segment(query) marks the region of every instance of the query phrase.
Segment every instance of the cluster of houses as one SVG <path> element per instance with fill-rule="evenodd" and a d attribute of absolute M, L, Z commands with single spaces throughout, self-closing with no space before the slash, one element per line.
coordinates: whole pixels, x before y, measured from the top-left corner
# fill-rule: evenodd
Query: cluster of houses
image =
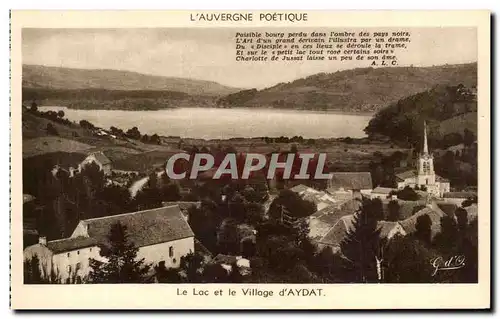
<path fill-rule="evenodd" d="M 398 174 L 396 188 L 374 187 L 370 172 L 337 172 L 332 174 L 325 190 L 319 190 L 300 184 L 289 188 L 301 197 L 316 204 L 316 212 L 306 218 L 310 229 L 309 237 L 320 247 L 331 247 L 334 252 L 340 252 L 340 244 L 353 225 L 354 214 L 360 207 L 362 198 L 380 198 L 385 212 L 390 202 L 394 200 L 398 202 L 400 209 L 400 221 L 379 221 L 380 236 L 390 239 L 397 234 L 406 235 L 415 232 L 416 222 L 419 216 L 428 215 L 432 222 L 431 230 L 434 237 L 440 230 L 440 219 L 446 214 L 453 214 L 455 209 L 474 193 L 451 193 L 449 182 L 435 174 L 432 155 L 428 151 L 426 131 L 423 152 L 419 155 L 417 168 Z M 194 205 L 199 207 L 200 202 L 168 202 L 159 208 L 92 219 L 81 220 L 69 238 L 47 241 L 45 237 L 40 237 L 38 243 L 24 248 L 24 258 L 29 259 L 35 255 L 39 257 L 42 274 L 47 277 L 54 271 L 64 283 L 72 278 L 85 278 L 89 272 L 89 258 L 102 259 L 99 250 L 109 244 L 107 237 L 112 225 L 118 222 L 126 226 L 131 239 L 139 250 L 138 257 L 154 265 L 163 264 L 167 267 L 175 268 L 180 266 L 180 258 L 196 250 L 204 249 L 196 239 L 187 221 L 187 210 Z M 80 169 L 89 163 L 94 162 L 108 175 L 112 172 L 111 161 L 101 152 L 95 152 L 88 155 L 75 170 Z M 218 255 L 213 260 L 220 263 L 229 271 L 233 264 L 240 266 L 244 274 L 248 274 L 250 265 L 248 260 L 239 256 Z M 395 191 L 417 186 L 425 195 L 423 200 L 407 201 L 397 198 Z M 469 215 L 477 217 L 477 204 L 466 207 Z M 27 194 L 24 199 L 25 205 L 34 199 Z"/>

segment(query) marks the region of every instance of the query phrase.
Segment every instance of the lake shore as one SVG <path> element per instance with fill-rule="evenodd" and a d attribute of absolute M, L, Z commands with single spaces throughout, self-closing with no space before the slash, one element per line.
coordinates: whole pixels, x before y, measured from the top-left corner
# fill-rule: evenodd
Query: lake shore
<path fill-rule="evenodd" d="M 40 106 L 39 111 L 63 111 L 68 120 L 78 123 L 83 119 L 105 130 L 109 130 L 112 126 L 121 129 L 125 132 L 133 127 L 137 127 L 141 134 L 156 135 L 166 137 L 178 137 L 184 139 L 221 140 L 229 140 L 237 138 L 284 137 L 301 137 L 305 139 L 336 138 L 344 137 L 359 138 L 367 137 L 363 130 L 374 115 L 347 112 L 296 110 L 264 108 L 203 108 L 195 107 L 177 108 L 165 110 L 147 111 L 104 110 L 96 111 L 75 109 L 59 106 Z"/>

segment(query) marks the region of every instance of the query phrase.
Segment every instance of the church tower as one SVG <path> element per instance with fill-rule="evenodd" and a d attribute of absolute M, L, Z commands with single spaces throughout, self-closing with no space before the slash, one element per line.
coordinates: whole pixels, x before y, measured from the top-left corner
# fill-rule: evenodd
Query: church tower
<path fill-rule="evenodd" d="M 435 187 L 435 175 L 433 162 L 433 158 L 432 154 L 430 154 L 428 149 L 427 134 L 426 122 L 424 122 L 424 139 L 423 152 L 419 156 L 418 164 L 418 168 L 417 185 L 420 187 L 425 185 L 428 191 L 432 191 L 431 188 Z"/>

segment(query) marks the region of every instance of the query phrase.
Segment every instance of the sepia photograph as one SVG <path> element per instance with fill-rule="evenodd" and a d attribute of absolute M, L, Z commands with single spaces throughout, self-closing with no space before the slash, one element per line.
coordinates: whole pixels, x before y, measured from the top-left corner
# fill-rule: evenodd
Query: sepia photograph
<path fill-rule="evenodd" d="M 20 140 L 11 146 L 22 153 L 22 188 L 22 211 L 11 211 L 22 216 L 22 223 L 11 227 L 22 236 L 22 257 L 22 286 L 110 284 L 193 284 L 210 287 L 214 284 L 239 284 L 238 296 L 276 297 L 279 290 L 266 289 L 267 284 L 285 284 L 279 296 L 325 297 L 324 287 L 378 284 L 479 284 L 481 225 L 489 225 L 490 210 L 479 209 L 479 192 L 486 181 L 478 182 L 480 119 L 479 43 L 478 26 L 390 27 L 316 26 L 300 25 L 313 14 L 206 13 L 189 14 L 186 19 L 208 23 L 279 19 L 295 25 L 196 27 L 87 27 L 20 27 L 19 104 L 11 104 L 11 110 L 20 113 Z M 202 295 L 208 291 L 175 286 L 176 295 Z M 287 291 L 287 284 L 309 284 Z"/>

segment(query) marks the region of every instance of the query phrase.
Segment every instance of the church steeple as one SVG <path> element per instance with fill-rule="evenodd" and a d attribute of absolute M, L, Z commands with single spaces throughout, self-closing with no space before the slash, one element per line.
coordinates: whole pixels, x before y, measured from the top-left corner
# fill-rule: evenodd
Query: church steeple
<path fill-rule="evenodd" d="M 428 149 L 427 136 L 426 121 L 424 121 L 424 140 L 423 153 L 424 155 L 428 155 Z"/>

